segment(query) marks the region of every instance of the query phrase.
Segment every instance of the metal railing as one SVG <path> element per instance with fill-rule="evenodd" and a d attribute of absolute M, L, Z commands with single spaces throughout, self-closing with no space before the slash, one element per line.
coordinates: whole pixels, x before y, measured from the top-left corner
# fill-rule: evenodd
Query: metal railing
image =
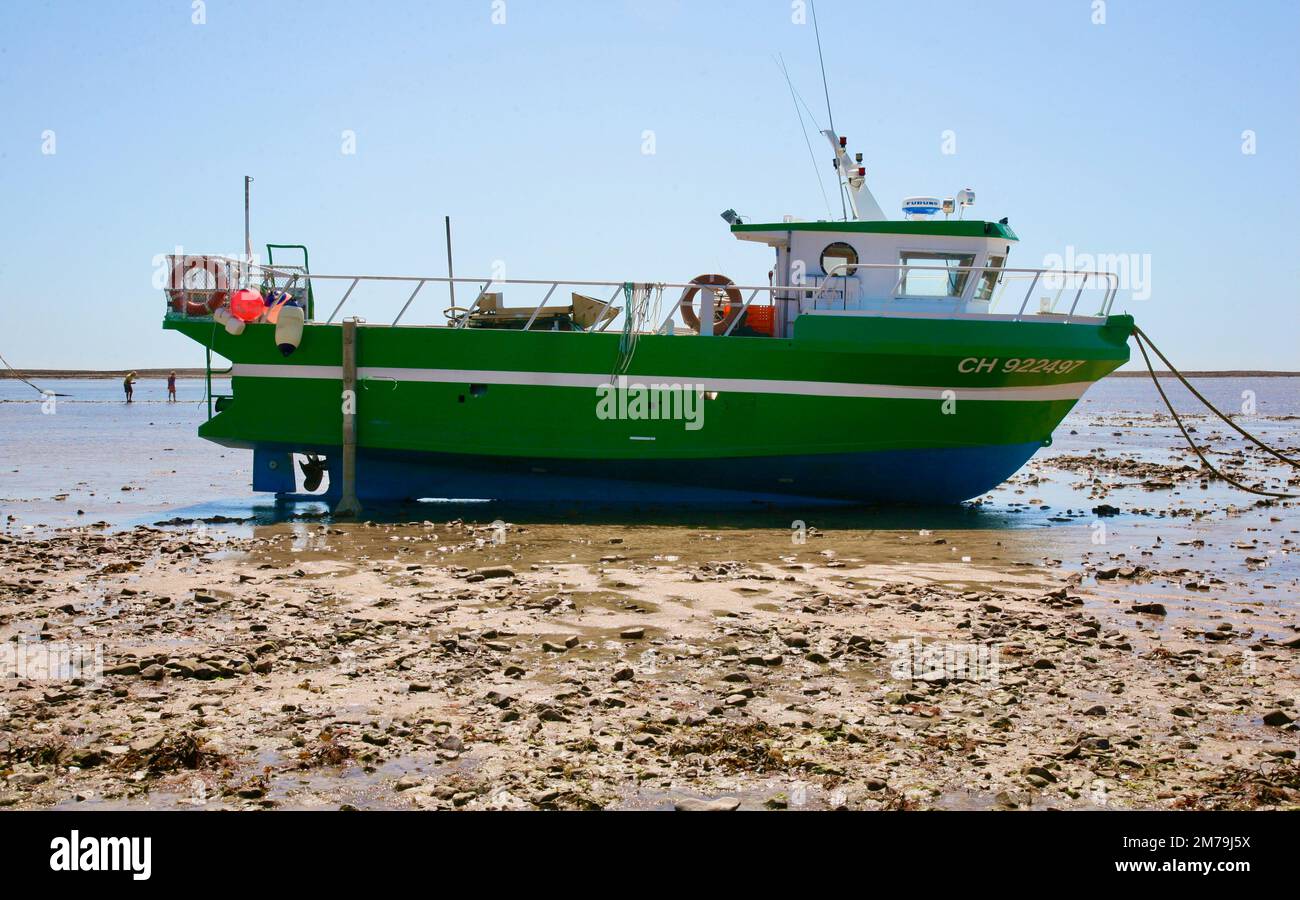
<path fill-rule="evenodd" d="M 946 315 L 955 318 L 987 316 L 983 313 L 962 311 L 972 301 L 964 295 L 971 290 L 968 282 L 959 297 L 909 297 L 898 293 L 909 271 L 970 272 L 977 284 L 985 273 L 997 273 L 997 286 L 989 308 L 1000 299 L 1009 277 L 1031 279 L 1017 314 L 998 317 L 1023 320 L 1034 290 L 1045 278 L 1061 280 L 1052 311 L 1072 281 L 1078 285 L 1065 320 L 1074 319 L 1082 294 L 1091 279 L 1104 294 L 1097 317 L 1108 316 L 1120 284 L 1116 273 L 1051 269 L 1006 268 L 995 266 L 933 266 L 860 263 L 837 266 L 817 284 L 702 285 L 697 282 L 654 282 L 655 289 L 680 289 L 683 295 L 671 305 L 667 316 L 651 333 L 666 333 L 690 290 L 749 292 L 738 313 L 731 317 L 722 335 L 731 334 L 759 295 L 764 293 L 774 305 L 818 299 L 837 279 L 848 280 L 847 272 L 834 273 L 845 266 L 860 270 L 893 270 L 899 273 L 893 295 L 861 298 L 876 304 L 897 305 L 898 309 L 872 309 L 871 315 L 907 315 L 909 300 L 954 301 L 954 308 Z M 362 283 L 381 285 L 403 284 L 414 285 L 391 324 L 398 326 L 426 284 L 474 285 L 478 294 L 470 307 L 449 306 L 443 310 L 449 327 L 465 329 L 485 297 L 501 286 L 528 286 L 544 288 L 543 296 L 533 309 L 522 330 L 530 330 L 559 286 L 581 289 L 613 289 L 609 297 L 598 308 L 593 325 L 584 331 L 605 331 L 619 316 L 606 317 L 606 313 L 624 289 L 627 282 L 555 279 L 488 279 L 468 277 L 376 275 L 307 274 L 299 270 L 247 263 L 237 259 L 211 257 L 231 266 L 230 284 L 269 283 L 283 288 L 322 282 L 344 282 L 347 286 L 325 323 L 333 323 Z M 191 307 L 182 303 L 179 311 L 173 298 L 172 312 L 188 314 Z M 847 305 L 847 290 L 840 300 Z"/>
<path fill-rule="evenodd" d="M 1072 280 L 1079 283 L 1069 310 L 1065 315 L 1074 316 L 1090 277 L 1098 281 L 1097 289 L 1105 291 L 1098 315 L 1108 315 L 1120 286 L 1119 277 L 1114 273 L 1084 270 L 1067 270 L 1012 268 L 1000 266 L 926 266 L 907 264 L 881 264 L 841 263 L 833 267 L 821 281 L 816 294 L 811 298 L 815 302 L 836 279 L 840 279 L 842 296 L 847 300 L 848 270 L 897 270 L 899 274 L 891 294 L 885 300 L 923 299 L 928 300 L 953 300 L 958 310 L 969 302 L 985 302 L 973 296 L 986 275 L 995 274 L 995 286 L 988 300 L 991 310 L 1001 297 L 1009 280 L 1020 278 L 1032 278 L 1016 315 L 1023 316 L 1035 289 L 1046 274 L 1050 282 L 1059 281 L 1060 286 L 1049 307 L 1053 311 Z M 960 291 L 953 295 L 913 296 L 902 293 L 908 274 L 913 271 L 931 271 L 948 273 L 969 273 Z"/>

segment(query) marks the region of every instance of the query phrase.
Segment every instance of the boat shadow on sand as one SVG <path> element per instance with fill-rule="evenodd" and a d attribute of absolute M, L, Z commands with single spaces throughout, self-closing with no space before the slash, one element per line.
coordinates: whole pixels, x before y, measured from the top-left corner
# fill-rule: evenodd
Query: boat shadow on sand
<path fill-rule="evenodd" d="M 1043 524 L 1025 516 L 972 504 L 932 506 L 792 506 L 765 504 L 733 507 L 555 502 L 528 503 L 443 499 L 366 504 L 359 519 L 333 517 L 328 503 L 310 498 L 286 498 L 271 502 L 222 502 L 198 504 L 173 510 L 167 518 L 129 523 L 169 527 L 265 525 L 292 523 L 336 524 L 353 521 L 393 524 L 455 520 L 483 524 L 498 522 L 516 524 L 659 526 L 720 529 L 789 529 L 804 527 L 826 530 L 915 530 L 919 529 L 998 530 Z"/>

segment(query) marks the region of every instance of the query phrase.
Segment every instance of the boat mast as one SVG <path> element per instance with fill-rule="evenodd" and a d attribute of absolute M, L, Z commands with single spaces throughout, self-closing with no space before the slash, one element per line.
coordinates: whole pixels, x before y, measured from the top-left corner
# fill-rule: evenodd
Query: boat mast
<path fill-rule="evenodd" d="M 250 188 L 253 178 L 246 175 L 244 178 L 244 226 L 245 248 L 245 260 L 247 265 L 252 265 L 252 251 L 250 221 Z"/>
<path fill-rule="evenodd" d="M 883 220 L 887 218 L 876 200 L 866 185 L 866 170 L 862 163 L 861 152 L 851 158 L 847 146 L 847 138 L 837 135 L 833 129 L 827 129 L 822 132 L 830 142 L 836 156 L 835 164 L 843 192 L 846 188 L 854 220 Z"/>

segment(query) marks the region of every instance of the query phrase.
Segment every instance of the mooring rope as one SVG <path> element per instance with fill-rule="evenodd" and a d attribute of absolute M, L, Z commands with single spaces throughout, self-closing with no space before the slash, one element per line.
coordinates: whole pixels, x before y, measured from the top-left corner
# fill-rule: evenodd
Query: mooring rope
<path fill-rule="evenodd" d="M 1258 495 L 1284 499 L 1295 499 L 1300 495 L 1270 491 L 1250 487 L 1224 474 L 1212 464 L 1191 437 L 1160 383 L 1146 350 L 1148 344 L 1176 377 L 1208 408 L 1246 438 L 1279 459 L 1293 466 L 1300 467 L 1298 463 L 1266 445 L 1237 425 L 1215 407 L 1188 382 L 1140 329 L 1135 324 L 1133 335 L 1159 394 L 1187 442 L 1204 466 L 1215 476 L 1244 491 Z"/>
<path fill-rule="evenodd" d="M 1144 341 L 1151 349 L 1168 367 L 1170 372 L 1176 376 L 1191 393 L 1228 425 L 1263 450 L 1294 467 L 1300 468 L 1300 462 L 1289 458 L 1265 444 L 1233 422 L 1231 418 L 1217 409 L 1177 370 L 1144 332 L 1135 325 L 1134 334 L 1139 338 L 1139 342 Z"/>
<path fill-rule="evenodd" d="M 18 370 L 8 363 L 2 355 L 0 355 L 0 361 L 9 371 L 13 372 L 17 379 L 31 387 L 43 396 L 69 396 L 40 388 L 29 380 Z"/>

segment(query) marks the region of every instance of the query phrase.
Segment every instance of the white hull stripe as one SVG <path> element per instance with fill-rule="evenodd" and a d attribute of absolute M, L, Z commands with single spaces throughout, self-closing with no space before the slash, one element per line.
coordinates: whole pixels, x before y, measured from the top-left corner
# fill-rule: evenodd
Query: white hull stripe
<path fill-rule="evenodd" d="M 798 395 L 855 398 L 940 400 L 945 390 L 954 390 L 957 400 L 1039 401 L 1079 399 L 1092 382 L 1074 382 L 1061 384 L 989 388 L 936 387 L 832 382 L 728 378 L 704 378 L 637 375 L 626 379 L 627 386 L 688 385 L 708 391 Z M 385 367 L 359 367 L 358 380 L 372 379 L 381 381 L 593 388 L 610 383 L 610 376 L 601 374 Z M 231 373 L 234 377 L 320 379 L 342 381 L 342 367 L 286 364 L 234 364 Z"/>

